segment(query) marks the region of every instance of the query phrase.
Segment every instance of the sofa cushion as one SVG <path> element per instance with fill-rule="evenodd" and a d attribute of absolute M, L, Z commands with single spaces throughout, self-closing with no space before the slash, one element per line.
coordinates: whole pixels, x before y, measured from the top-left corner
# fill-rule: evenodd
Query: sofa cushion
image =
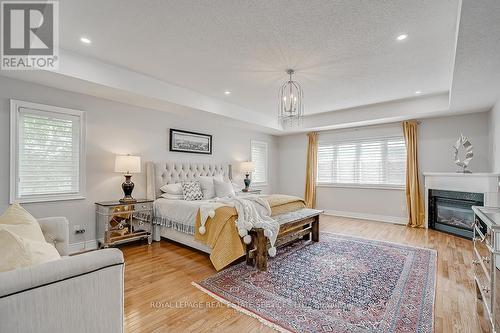
<path fill-rule="evenodd" d="M 17 203 L 13 203 L 0 217 L 0 230 L 5 230 L 9 231 L 18 236 L 35 241 L 45 242 L 45 239 L 41 229 L 36 219 L 27 211 L 23 208 Z"/>
<path fill-rule="evenodd" d="M 40 241 L 33 240 L 28 238 L 22 237 L 6 229 L 0 229 L 0 253 L 2 253 L 2 260 L 0 260 L 0 272 L 10 271 L 18 268 L 30 266 L 43 263 L 61 258 L 55 247 L 44 240 Z"/>

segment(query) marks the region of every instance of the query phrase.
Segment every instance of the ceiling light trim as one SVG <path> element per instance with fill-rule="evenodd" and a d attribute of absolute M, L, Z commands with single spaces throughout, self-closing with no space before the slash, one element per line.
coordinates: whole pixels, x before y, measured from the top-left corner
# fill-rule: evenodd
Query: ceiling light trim
<path fill-rule="evenodd" d="M 396 39 L 399 41 L 403 41 L 407 39 L 408 38 L 408 34 L 407 33 L 403 33 L 403 34 L 398 35 Z"/>
<path fill-rule="evenodd" d="M 90 38 L 83 36 L 81 38 L 80 36 L 80 41 L 84 44 L 89 45 L 93 42 L 92 41 Z"/>

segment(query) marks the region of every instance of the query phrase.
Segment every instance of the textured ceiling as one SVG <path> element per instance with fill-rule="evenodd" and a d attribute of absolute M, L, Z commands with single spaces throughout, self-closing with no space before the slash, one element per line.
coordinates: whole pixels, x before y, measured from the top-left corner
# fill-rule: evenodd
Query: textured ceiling
<path fill-rule="evenodd" d="M 275 114 L 278 87 L 286 77 L 285 69 L 291 67 L 297 70 L 296 79 L 304 86 L 306 114 L 323 112 L 414 96 L 415 90 L 420 90 L 425 94 L 448 91 L 450 86 L 459 0 L 289 0 L 260 0 L 256 1 L 226 0 L 127 1 L 123 0 L 60 0 L 61 47 L 115 64 L 260 112 Z M 82 45 L 78 39 L 84 35 L 92 38 L 92 45 Z M 408 39 L 400 43 L 394 40 L 401 33 L 409 33 Z M 229 97 L 224 95 L 225 90 L 233 91 Z"/>

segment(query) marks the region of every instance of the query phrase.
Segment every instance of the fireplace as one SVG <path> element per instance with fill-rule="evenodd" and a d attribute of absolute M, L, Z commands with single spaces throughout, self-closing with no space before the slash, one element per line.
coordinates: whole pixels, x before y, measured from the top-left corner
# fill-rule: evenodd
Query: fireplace
<path fill-rule="evenodd" d="M 474 214 L 472 210 L 472 206 L 482 206 L 484 203 L 484 193 L 450 191 L 430 189 L 428 195 L 428 216 L 429 228 L 445 232 L 466 238 L 472 239 L 473 235 Z"/>

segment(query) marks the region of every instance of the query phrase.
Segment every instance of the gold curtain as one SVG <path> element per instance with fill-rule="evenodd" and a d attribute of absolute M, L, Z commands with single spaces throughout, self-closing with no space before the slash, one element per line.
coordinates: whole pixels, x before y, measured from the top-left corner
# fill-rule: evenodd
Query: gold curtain
<path fill-rule="evenodd" d="M 307 160 L 306 169 L 306 180 L 304 200 L 307 208 L 314 208 L 316 204 L 316 189 L 317 167 L 317 157 L 318 145 L 317 141 L 318 133 L 316 132 L 311 132 L 307 134 L 308 138 Z"/>
<path fill-rule="evenodd" d="M 408 222 L 407 226 L 412 227 L 424 227 L 425 212 L 425 208 L 420 186 L 418 162 L 418 121 L 405 121 L 403 124 L 403 129 L 407 152 L 406 167 L 406 202 L 408 214 Z"/>

